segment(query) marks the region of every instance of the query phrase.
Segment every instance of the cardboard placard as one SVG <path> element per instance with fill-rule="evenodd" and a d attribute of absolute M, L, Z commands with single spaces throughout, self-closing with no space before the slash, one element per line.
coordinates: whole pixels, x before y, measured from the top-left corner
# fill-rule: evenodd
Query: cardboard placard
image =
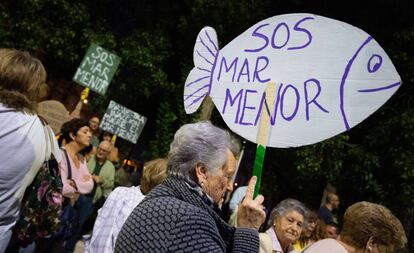
<path fill-rule="evenodd" d="M 113 101 L 110 101 L 110 103 L 100 125 L 100 129 L 109 132 L 129 141 L 135 144 L 137 141 L 145 125 L 147 118 Z"/>
<path fill-rule="evenodd" d="M 358 28 L 340 21 L 312 14 L 300 14 L 275 15 L 254 25 L 237 37 L 223 48 L 219 49 L 216 31 L 210 27 L 203 28 L 198 35 L 194 51 L 194 67 L 187 78 L 184 90 L 184 105 L 187 113 L 195 112 L 206 96 L 210 96 L 224 120 L 231 130 L 251 141 L 257 143 L 260 119 L 262 114 L 267 114 L 270 119 L 270 124 L 268 146 L 281 148 L 294 147 L 316 143 L 348 130 L 361 122 L 384 104 L 401 85 L 401 79 L 390 59 L 382 48 L 370 35 Z M 274 102 L 270 105 L 266 98 L 266 85 L 270 82 L 274 83 Z"/>
<path fill-rule="evenodd" d="M 112 79 L 115 72 L 119 65 L 120 61 L 120 57 L 114 54 L 95 44 L 92 44 L 89 48 L 74 76 L 73 81 L 79 84 L 89 88 L 94 91 L 100 94 L 104 95 Z"/>

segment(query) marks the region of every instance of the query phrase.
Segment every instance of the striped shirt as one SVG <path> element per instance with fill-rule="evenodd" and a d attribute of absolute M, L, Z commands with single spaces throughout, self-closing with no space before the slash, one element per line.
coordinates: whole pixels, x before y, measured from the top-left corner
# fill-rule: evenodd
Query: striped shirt
<path fill-rule="evenodd" d="M 137 187 L 131 186 L 133 187 L 118 187 L 109 195 L 102 208 L 98 210 L 98 215 L 93 228 L 92 236 L 89 242 L 86 242 L 85 253 L 110 253 L 114 252 L 115 245 L 119 232 L 129 215 L 134 209 L 145 197 L 140 190 L 139 186 Z"/>

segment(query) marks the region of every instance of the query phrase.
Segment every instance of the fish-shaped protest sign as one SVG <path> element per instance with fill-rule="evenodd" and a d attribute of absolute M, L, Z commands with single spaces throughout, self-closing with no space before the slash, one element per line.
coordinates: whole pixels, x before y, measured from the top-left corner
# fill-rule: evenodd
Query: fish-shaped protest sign
<path fill-rule="evenodd" d="M 198 35 L 194 49 L 194 67 L 187 78 L 184 90 L 184 105 L 187 113 L 195 112 L 206 96 L 210 96 L 224 120 L 231 130 L 253 142 L 257 142 L 261 117 L 265 115 L 269 118 L 268 141 L 267 146 L 283 148 L 312 144 L 326 139 L 348 130 L 361 122 L 384 104 L 401 85 L 401 79 L 387 54 L 370 35 L 358 28 L 340 21 L 312 14 L 288 14 L 269 18 L 254 25 L 237 37 L 223 48 L 219 49 L 216 31 L 210 27 L 203 28 Z M 271 89 L 273 98 L 269 104 L 265 90 L 269 84 L 276 86 Z"/>

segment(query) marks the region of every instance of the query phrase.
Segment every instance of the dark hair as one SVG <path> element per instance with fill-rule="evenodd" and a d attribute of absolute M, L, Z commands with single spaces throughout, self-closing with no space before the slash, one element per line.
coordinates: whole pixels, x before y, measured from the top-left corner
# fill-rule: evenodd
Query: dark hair
<path fill-rule="evenodd" d="M 90 145 L 86 147 L 79 152 L 82 156 L 85 156 L 91 152 L 93 148 L 93 146 L 91 143 Z"/>
<path fill-rule="evenodd" d="M 104 131 L 102 135 L 103 137 L 108 136 L 112 137 L 114 135 L 112 133 L 105 131 Z"/>
<path fill-rule="evenodd" d="M 70 133 L 76 135 L 79 129 L 85 126 L 88 126 L 89 128 L 89 123 L 87 120 L 79 118 L 76 118 L 64 123 L 61 128 L 61 134 L 58 141 L 59 143 L 59 145 L 61 145 L 63 140 L 67 143 L 71 142 L 72 141 L 70 135 Z"/>
<path fill-rule="evenodd" d="M 105 131 L 103 131 L 101 135 L 101 136 L 100 140 L 104 140 L 104 137 L 109 136 L 111 139 L 113 136 L 113 134 L 109 132 Z"/>

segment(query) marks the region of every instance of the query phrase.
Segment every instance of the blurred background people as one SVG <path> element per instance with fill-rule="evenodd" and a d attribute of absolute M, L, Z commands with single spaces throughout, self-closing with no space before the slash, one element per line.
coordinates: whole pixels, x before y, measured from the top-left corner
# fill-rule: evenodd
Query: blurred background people
<path fill-rule="evenodd" d="M 93 189 L 90 194 L 80 195 L 78 201 L 81 206 L 80 209 L 79 225 L 81 229 L 82 233 L 88 233 L 92 229 L 93 223 L 96 217 L 97 210 L 101 208 L 106 199 L 112 191 L 114 187 L 115 167 L 107 158 L 112 148 L 112 144 L 109 142 L 104 140 L 98 145 L 97 153 L 90 158 L 87 164 L 89 172 L 91 173 L 94 183 Z"/>
<path fill-rule="evenodd" d="M 395 252 L 406 245 L 407 239 L 404 230 L 400 221 L 384 206 L 368 202 L 357 202 L 349 207 L 344 214 L 343 227 L 337 240 L 333 239 L 327 239 L 321 240 L 313 244 L 303 252 L 308 253 L 382 253 Z"/>
<path fill-rule="evenodd" d="M 95 116 L 94 116 L 89 119 L 89 127 L 92 135 L 90 144 L 91 143 L 95 149 L 98 147 L 99 143 L 99 127 L 100 121 L 99 117 Z"/>
<path fill-rule="evenodd" d="M 57 147 L 52 130 L 43 127 L 42 122 L 36 114 L 37 103 L 46 93 L 46 72 L 42 64 L 39 60 L 28 53 L 13 49 L 2 49 L 0 51 L 0 253 L 4 252 L 12 235 L 12 230 L 19 216 L 20 206 L 25 190 L 32 182 L 46 158 L 50 156 L 52 149 Z M 55 149 L 56 160 L 60 160 L 60 152 Z"/>
<path fill-rule="evenodd" d="M 98 211 L 98 215 L 94 225 L 91 239 L 86 245 L 85 252 L 90 253 L 110 253 L 114 252 L 116 239 L 125 221 L 133 210 L 144 198 L 152 189 L 163 181 L 167 174 L 167 159 L 158 158 L 145 163 L 140 186 L 122 187 L 117 187 L 109 196 L 105 202 L 104 206 Z"/>
<path fill-rule="evenodd" d="M 318 219 L 317 213 L 315 211 L 308 209 L 307 212 L 304 226 L 301 235 L 298 240 L 294 243 L 294 249 L 298 252 L 302 252 L 302 250 L 318 240 L 317 232 L 317 228 L 320 222 Z"/>
<path fill-rule="evenodd" d="M 239 205 L 242 201 L 245 195 L 247 190 L 247 186 L 239 186 L 234 192 L 229 203 L 229 211 L 230 213 L 229 224 L 233 226 L 237 227 L 237 210 Z"/>
<path fill-rule="evenodd" d="M 278 204 L 271 212 L 268 224 L 268 228 L 265 233 L 260 233 L 260 253 L 271 253 L 275 252 L 280 253 L 284 253 L 295 252 L 293 245 L 293 243 L 299 239 L 304 226 L 306 214 L 306 208 L 300 201 L 293 199 L 285 199 Z"/>
<path fill-rule="evenodd" d="M 108 156 L 107 159 L 113 163 L 116 168 L 117 168 L 120 166 L 119 161 L 119 151 L 117 147 L 115 147 L 115 145 L 113 141 L 113 134 L 112 134 L 108 132 L 104 132 L 102 136 L 102 140 L 107 141 L 112 145 L 111 151 Z"/>
<path fill-rule="evenodd" d="M 332 223 L 325 224 L 325 230 L 327 239 L 328 238 L 336 239 L 338 236 L 338 225 L 336 223 L 332 222 Z"/>
<path fill-rule="evenodd" d="M 328 224 L 334 223 L 338 224 L 338 220 L 333 216 L 332 212 L 337 209 L 339 208 L 340 200 L 339 202 L 339 197 L 335 193 L 329 192 L 328 194 L 327 192 L 325 204 L 320 207 L 318 211 L 318 216 L 324 220 L 325 224 Z"/>

